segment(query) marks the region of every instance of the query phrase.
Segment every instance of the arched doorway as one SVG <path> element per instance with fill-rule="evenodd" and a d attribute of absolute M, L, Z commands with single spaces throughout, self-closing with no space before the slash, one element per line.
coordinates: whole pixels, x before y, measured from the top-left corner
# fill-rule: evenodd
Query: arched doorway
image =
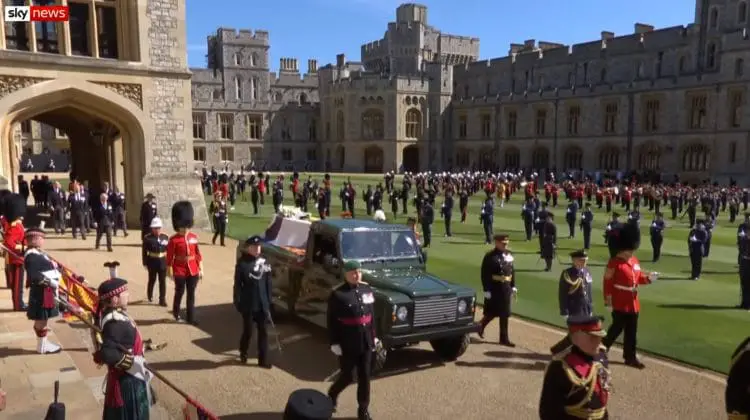
<path fill-rule="evenodd" d="M 383 173 L 383 158 L 384 154 L 382 148 L 375 146 L 370 146 L 365 149 L 364 154 L 364 171 L 367 173 Z"/>
<path fill-rule="evenodd" d="M 402 163 L 404 171 L 413 172 L 419 172 L 420 164 L 419 147 L 415 145 L 410 145 L 403 149 L 402 159 Z"/>
<path fill-rule="evenodd" d="M 0 161 L 0 173 L 8 179 L 10 188 L 17 189 L 17 176 L 19 172 L 17 127 L 24 121 L 37 120 L 66 133 L 70 140 L 71 170 L 81 180 L 87 180 L 92 191 L 97 191 L 105 181 L 124 192 L 130 199 L 126 201 L 128 222 L 133 226 L 137 226 L 140 213 L 140 199 L 144 194 L 143 183 L 151 153 L 145 146 L 145 137 L 154 138 L 151 125 L 145 125 L 149 120 L 135 102 L 99 84 L 78 80 L 42 80 L 33 80 L 0 98 L 0 137 L 2 144 L 3 155 Z"/>

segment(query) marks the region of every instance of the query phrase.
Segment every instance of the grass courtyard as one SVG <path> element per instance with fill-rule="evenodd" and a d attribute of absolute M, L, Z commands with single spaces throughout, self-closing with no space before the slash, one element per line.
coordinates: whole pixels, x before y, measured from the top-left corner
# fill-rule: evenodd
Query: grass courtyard
<path fill-rule="evenodd" d="M 637 254 L 645 270 L 661 272 L 658 283 L 639 289 L 642 308 L 638 336 L 640 349 L 726 374 L 731 353 L 750 331 L 750 313 L 733 308 L 739 301 L 739 279 L 737 265 L 736 233 L 737 223 L 729 224 L 727 214 L 721 215 L 714 233 L 709 258 L 704 260 L 703 275 L 699 281 L 689 280 L 690 266 L 687 250 L 687 216 L 684 221 L 667 219 L 668 227 L 666 231 L 661 260 L 656 264 L 651 263 L 651 247 L 647 230 L 653 215 L 642 209 L 643 244 Z M 568 227 L 564 219 L 566 201 L 561 198 L 558 208 L 552 209 L 558 229 L 558 251 L 563 265 L 555 261 L 552 272 L 543 272 L 543 263 L 538 256 L 538 238 L 526 243 L 520 212 L 523 193 L 518 191 L 503 208 L 495 208 L 495 233 L 505 232 L 511 236 L 510 247 L 515 256 L 516 280 L 519 293 L 512 311 L 517 315 L 561 327 L 565 325 L 558 309 L 558 282 L 560 270 L 568 266 L 568 254 L 583 245 L 582 231 L 577 230 L 575 239 L 567 239 Z M 484 193 L 471 197 L 466 224 L 459 224 L 458 200 L 455 201 L 451 238 L 444 237 L 444 222 L 439 217 L 440 196 L 436 200 L 436 221 L 433 227 L 433 241 L 428 253 L 428 271 L 449 281 L 470 286 L 481 292 L 480 268 L 481 258 L 491 247 L 484 244 L 484 235 L 479 220 L 479 209 Z M 603 304 L 601 281 L 608 254 L 603 241 L 603 232 L 609 216 L 603 210 L 596 209 L 589 264 L 594 280 L 594 309 L 609 320 L 610 315 Z M 264 231 L 273 212 L 269 196 L 259 216 L 252 216 L 250 202 L 239 199 L 230 215 L 229 235 L 240 240 Z M 367 185 L 376 185 L 383 176 L 351 175 L 358 193 L 357 201 L 358 217 L 366 217 L 362 193 Z M 333 176 L 333 196 L 330 215 L 336 217 L 342 212 L 338 191 L 345 176 Z M 285 205 L 292 205 L 287 183 L 285 194 Z M 405 223 L 407 216 L 400 215 L 395 222 Z M 409 215 L 415 214 L 410 198 Z M 313 178 L 320 180 L 322 176 L 314 173 Z M 301 174 L 300 179 L 307 179 L 307 174 Z M 624 212 L 617 205 L 614 211 Z"/>

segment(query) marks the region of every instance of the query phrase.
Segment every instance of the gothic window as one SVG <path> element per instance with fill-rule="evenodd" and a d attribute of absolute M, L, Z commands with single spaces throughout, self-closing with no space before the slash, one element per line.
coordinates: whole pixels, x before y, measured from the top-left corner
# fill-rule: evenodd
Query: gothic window
<path fill-rule="evenodd" d="M 406 131 L 406 138 L 410 138 L 415 139 L 421 137 L 422 126 L 421 122 L 422 116 L 420 111 L 415 109 L 411 109 L 407 111 L 405 119 Z"/>
<path fill-rule="evenodd" d="M 487 114 L 485 114 L 480 116 L 481 136 L 481 138 L 486 139 L 490 138 L 491 136 L 491 116 Z"/>
<path fill-rule="evenodd" d="M 56 22 L 34 22 L 36 41 L 36 47 L 38 52 L 55 53 L 55 54 L 59 53 L 58 34 L 58 27 Z M 33 5 L 44 6 L 55 5 L 55 0 L 34 0 Z"/>
<path fill-rule="evenodd" d="M 507 115 L 508 116 L 507 121 L 508 119 L 507 126 L 507 137 L 512 138 L 516 137 L 517 129 L 517 121 L 518 119 L 516 111 L 509 111 Z"/>
<path fill-rule="evenodd" d="M 520 152 L 516 147 L 511 147 L 506 150 L 504 156 L 505 169 L 516 169 L 520 167 Z"/>
<path fill-rule="evenodd" d="M 306 94 L 305 93 L 301 93 L 299 97 L 299 103 L 302 104 L 307 104 L 308 102 L 308 98 Z"/>
<path fill-rule="evenodd" d="M 541 137 L 545 136 L 546 132 L 546 127 L 547 111 L 544 109 L 538 109 L 536 112 L 536 134 Z"/>
<path fill-rule="evenodd" d="M 193 126 L 193 139 L 206 139 L 206 113 L 195 112 L 192 116 Z"/>
<path fill-rule="evenodd" d="M 643 127 L 645 132 L 653 133 L 659 130 L 660 102 L 658 99 L 652 99 L 647 101 L 646 101 L 643 113 Z"/>
<path fill-rule="evenodd" d="M 460 117 L 459 115 L 458 132 L 458 138 L 463 139 L 467 138 L 467 116 L 463 115 L 461 115 Z"/>
<path fill-rule="evenodd" d="M 612 170 L 619 170 L 619 150 L 612 146 L 604 148 L 599 155 L 599 169 L 607 171 Z"/>
<path fill-rule="evenodd" d="M 258 91 L 258 79 L 254 77 L 252 79 L 251 77 L 250 91 L 251 89 L 250 95 L 253 100 L 257 100 L 259 92 Z"/>
<path fill-rule="evenodd" d="M 340 141 L 344 141 L 345 137 L 345 120 L 343 111 L 339 110 L 337 113 L 336 120 L 336 132 L 337 140 Z"/>
<path fill-rule="evenodd" d="M 252 53 L 250 56 L 250 60 L 249 65 L 250 67 L 254 67 L 257 66 L 258 60 L 257 61 L 258 56 L 257 53 Z"/>
<path fill-rule="evenodd" d="M 710 150 L 707 146 L 700 144 L 694 144 L 684 148 L 682 159 L 682 170 L 690 172 L 705 171 L 709 170 L 710 164 Z"/>
<path fill-rule="evenodd" d="M 710 12 L 709 27 L 712 29 L 717 29 L 718 27 L 719 14 L 717 9 L 713 8 Z"/>
<path fill-rule="evenodd" d="M 241 58 L 239 53 L 235 53 L 233 56 L 234 65 L 238 66 L 241 65 Z"/>
<path fill-rule="evenodd" d="M 618 107 L 617 103 L 610 103 L 605 106 L 604 131 L 604 132 L 608 134 L 616 133 L 616 125 L 618 113 Z"/>
<path fill-rule="evenodd" d="M 235 95 L 237 100 L 242 100 L 242 82 L 239 77 L 235 77 L 234 81 L 235 83 Z"/>
<path fill-rule="evenodd" d="M 257 115 L 248 115 L 247 120 L 248 138 L 256 140 L 262 138 L 262 117 Z"/>
<path fill-rule="evenodd" d="M 568 135 L 577 135 L 579 132 L 580 121 L 581 111 L 579 106 L 571 106 L 568 111 Z"/>
<path fill-rule="evenodd" d="M 6 48 L 12 50 L 30 51 L 29 38 L 29 33 L 27 25 L 25 22 L 7 22 L 5 25 L 5 32 Z M 3 2 L 7 8 L 7 6 L 26 6 L 26 0 L 7 0 Z"/>
<path fill-rule="evenodd" d="M 716 65 L 716 54 L 717 49 L 716 44 L 712 43 L 711 42 L 708 46 L 706 53 L 706 67 L 710 69 L 713 69 Z"/>
<path fill-rule="evenodd" d="M 729 125 L 734 128 L 739 128 L 742 124 L 742 116 L 744 101 L 744 91 L 736 91 L 731 93 L 730 98 L 731 101 L 730 106 L 731 112 L 730 116 L 731 120 Z"/>
<path fill-rule="evenodd" d="M 582 161 L 583 163 L 583 153 L 581 149 L 577 147 L 572 147 L 567 150 L 564 154 L 564 170 L 579 170 L 583 168 Z"/>
<path fill-rule="evenodd" d="M 638 170 L 650 170 L 652 171 L 661 169 L 660 168 L 661 151 L 659 147 L 653 144 L 649 144 L 642 147 L 638 156 Z"/>
<path fill-rule="evenodd" d="M 545 169 L 549 167 L 549 152 L 547 148 L 541 147 L 534 150 L 532 154 L 532 167 L 535 169 Z"/>
<path fill-rule="evenodd" d="M 206 147 L 202 146 L 194 146 L 193 149 L 193 160 L 195 161 L 199 161 L 203 162 L 206 161 Z"/>
<path fill-rule="evenodd" d="M 232 146 L 223 146 L 225 147 L 221 147 L 220 152 L 222 162 L 223 161 L 230 161 L 228 162 L 234 161 L 234 147 Z"/>
<path fill-rule="evenodd" d="M 737 58 L 735 62 L 734 77 L 737 78 L 742 77 L 744 73 L 744 60 L 740 58 Z"/>
<path fill-rule="evenodd" d="M 737 8 L 738 12 L 738 18 L 737 16 L 738 22 L 739 24 L 743 24 L 747 22 L 747 3 L 743 1 L 742 1 L 738 4 Z"/>
<path fill-rule="evenodd" d="M 691 98 L 690 108 L 690 112 L 689 129 L 701 129 L 706 128 L 707 108 L 707 95 L 696 95 Z"/>
<path fill-rule="evenodd" d="M 384 136 L 384 117 L 382 112 L 378 110 L 369 110 L 362 113 L 361 121 L 362 139 L 367 140 L 382 140 Z"/>

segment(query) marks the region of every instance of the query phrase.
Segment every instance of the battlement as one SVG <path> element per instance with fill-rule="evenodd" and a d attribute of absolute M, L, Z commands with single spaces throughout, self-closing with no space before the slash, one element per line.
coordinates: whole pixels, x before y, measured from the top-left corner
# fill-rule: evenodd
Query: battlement
<path fill-rule="evenodd" d="M 375 41 L 373 41 L 362 45 L 362 51 L 368 52 L 378 50 L 382 48 L 387 48 L 387 41 L 383 39 Z"/>
<path fill-rule="evenodd" d="M 329 82 L 331 92 L 343 92 L 351 90 L 364 91 L 385 91 L 395 89 L 426 93 L 429 89 L 430 79 L 427 74 L 407 76 L 398 76 L 390 77 L 379 74 L 360 72 L 354 72 L 348 77 L 342 78 Z"/>
<path fill-rule="evenodd" d="M 301 74 L 298 72 L 280 72 L 278 73 L 272 72 L 269 74 L 272 86 L 280 86 L 294 88 L 305 88 L 318 89 L 318 73 L 309 73 Z"/>
<path fill-rule="evenodd" d="M 269 45 L 269 32 L 265 30 L 257 30 L 254 32 L 249 29 L 243 29 L 237 30 L 233 28 L 229 28 L 219 27 L 217 31 L 215 38 L 219 39 L 222 43 L 241 44 L 251 44 L 258 45 L 256 44 Z"/>

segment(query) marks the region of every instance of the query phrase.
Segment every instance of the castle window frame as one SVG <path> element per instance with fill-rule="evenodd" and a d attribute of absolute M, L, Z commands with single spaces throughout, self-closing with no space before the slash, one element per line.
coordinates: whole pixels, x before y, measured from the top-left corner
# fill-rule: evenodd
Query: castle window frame
<path fill-rule="evenodd" d="M 206 147 L 204 146 L 194 146 L 193 149 L 193 161 L 205 162 L 207 160 L 206 157 Z"/>
<path fill-rule="evenodd" d="M 205 112 L 192 112 L 192 125 L 193 139 L 199 139 L 206 140 L 206 128 L 207 118 Z"/>
<path fill-rule="evenodd" d="M 715 69 L 717 62 L 717 44 L 713 42 L 710 42 L 706 50 L 706 67 L 709 69 Z"/>
<path fill-rule="evenodd" d="M 572 146 L 565 151 L 564 156 L 563 162 L 565 170 L 579 170 L 583 169 L 583 152 L 581 148 L 577 146 Z"/>
<path fill-rule="evenodd" d="M 232 140 L 234 137 L 234 115 L 230 113 L 220 113 L 216 115 L 219 127 L 219 138 L 223 140 Z"/>
<path fill-rule="evenodd" d="M 407 111 L 405 115 L 405 137 L 411 139 L 419 139 L 422 135 L 422 114 L 419 110 L 412 108 Z"/>
<path fill-rule="evenodd" d="M 336 135 L 337 140 L 341 142 L 345 140 L 345 119 L 344 114 L 342 110 L 338 110 L 336 116 Z"/>
<path fill-rule="evenodd" d="M 611 134 L 616 133 L 618 112 L 619 112 L 618 105 L 616 102 L 605 103 L 604 110 L 604 133 Z"/>
<path fill-rule="evenodd" d="M 740 128 L 742 124 L 743 110 L 745 98 L 745 93 L 741 90 L 736 90 L 729 93 L 730 101 L 730 111 L 729 115 L 730 119 L 729 123 L 730 127 L 735 128 Z"/>
<path fill-rule="evenodd" d="M 256 67 L 258 62 L 258 57 L 257 53 L 253 52 L 249 57 L 249 66 L 252 67 Z"/>
<path fill-rule="evenodd" d="M 25 120 L 21 122 L 21 133 L 24 135 L 32 135 L 33 132 L 32 127 L 32 120 Z"/>
<path fill-rule="evenodd" d="M 734 76 L 735 78 L 739 78 L 743 76 L 744 74 L 744 60 L 741 58 L 739 58 L 735 60 L 734 72 Z"/>
<path fill-rule="evenodd" d="M 616 147 L 612 146 L 606 146 L 600 151 L 599 156 L 599 169 L 606 171 L 619 170 L 620 152 Z"/>
<path fill-rule="evenodd" d="M 504 152 L 504 162 L 506 170 L 511 169 L 516 169 L 520 168 L 520 150 L 515 147 L 508 147 Z"/>
<path fill-rule="evenodd" d="M 567 131 L 568 135 L 578 135 L 579 133 L 581 114 L 581 107 L 578 105 L 573 105 L 568 108 L 567 125 Z"/>
<path fill-rule="evenodd" d="M 458 138 L 461 139 L 465 139 L 467 138 L 468 130 L 468 119 L 466 115 L 460 115 L 458 118 Z"/>
<path fill-rule="evenodd" d="M 235 96 L 236 100 L 241 101 L 242 99 L 242 92 L 243 86 L 242 81 L 239 76 L 234 78 L 235 86 Z"/>
<path fill-rule="evenodd" d="M 707 125 L 707 106 L 708 98 L 707 94 L 701 93 L 696 93 L 698 94 L 689 95 L 690 104 L 689 105 L 689 113 L 688 129 L 705 129 Z"/>
<path fill-rule="evenodd" d="M 747 3 L 744 1 L 742 1 L 738 3 L 737 8 L 737 23 L 739 24 L 743 24 L 747 22 Z"/>
<path fill-rule="evenodd" d="M 709 28 L 712 29 L 718 29 L 719 17 L 719 12 L 717 8 L 711 8 L 709 14 Z"/>
<path fill-rule="evenodd" d="M 293 150 L 290 148 L 284 148 L 281 150 L 282 160 L 285 161 L 292 161 L 293 159 Z"/>
<path fill-rule="evenodd" d="M 506 133 L 508 138 L 515 138 L 517 135 L 518 112 L 514 110 L 511 110 L 507 112 L 507 129 Z"/>
<path fill-rule="evenodd" d="M 491 114 L 485 113 L 479 116 L 480 121 L 481 133 L 481 139 L 487 139 L 491 138 L 491 118 L 492 120 Z"/>
<path fill-rule="evenodd" d="M 708 171 L 710 167 L 711 152 L 708 146 L 698 143 L 687 145 L 683 150 L 682 157 L 682 170 L 686 172 L 699 172 Z"/>
<path fill-rule="evenodd" d="M 367 141 L 376 140 L 382 140 L 384 137 L 384 115 L 382 111 L 378 109 L 368 109 L 361 113 L 361 135 L 362 139 Z"/>
<path fill-rule="evenodd" d="M 237 66 L 241 66 L 242 64 L 241 55 L 238 53 L 234 53 L 233 56 L 234 65 Z"/>
<path fill-rule="evenodd" d="M 235 147 L 233 146 L 222 146 L 220 149 L 220 160 L 226 162 L 234 162 L 235 160 Z"/>
<path fill-rule="evenodd" d="M 535 129 L 536 135 L 542 137 L 546 135 L 546 131 L 547 109 L 537 109 L 535 117 Z"/>
<path fill-rule="evenodd" d="M 647 133 L 654 133 L 659 131 L 660 125 L 660 99 L 656 98 L 651 98 L 644 101 L 643 114 L 642 113 L 643 123 L 643 131 Z"/>
<path fill-rule="evenodd" d="M 640 147 L 638 157 L 638 169 L 643 171 L 650 170 L 657 170 L 661 169 L 661 158 L 662 154 L 659 146 L 653 143 L 649 143 Z"/>
<path fill-rule="evenodd" d="M 258 78 L 253 76 L 250 80 L 250 91 L 251 89 L 250 95 L 253 100 L 257 100 L 258 98 Z"/>
<path fill-rule="evenodd" d="M 306 93 L 300 93 L 299 98 L 299 100 L 298 98 L 300 104 L 307 104 L 310 102 Z"/>
<path fill-rule="evenodd" d="M 263 149 L 262 147 L 254 146 L 250 146 L 249 149 L 249 154 L 248 154 L 250 162 L 252 163 L 261 159 L 262 155 Z"/>
<path fill-rule="evenodd" d="M 246 122 L 248 138 L 252 140 L 259 140 L 263 138 L 263 134 L 262 130 L 263 124 L 263 118 L 261 115 L 251 114 L 247 114 L 245 121 Z"/>
<path fill-rule="evenodd" d="M 3 47 L 10 50 L 29 51 L 31 43 L 30 36 L 30 27 L 28 23 L 22 22 L 6 22 L 4 26 L 5 35 L 1 42 L 4 42 Z M 26 0 L 5 0 L 4 3 L 6 7 L 11 6 L 26 6 Z"/>

